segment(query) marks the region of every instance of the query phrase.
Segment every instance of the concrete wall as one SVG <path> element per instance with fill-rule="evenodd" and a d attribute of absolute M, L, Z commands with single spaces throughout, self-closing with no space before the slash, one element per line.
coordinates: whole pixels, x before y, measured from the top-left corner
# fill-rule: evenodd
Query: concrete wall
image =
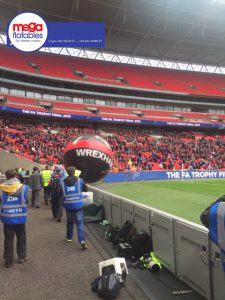
<path fill-rule="evenodd" d="M 34 166 L 36 166 L 40 168 L 43 168 L 43 165 L 24 159 L 20 157 L 18 157 L 13 154 L 0 150 L 0 170 L 4 172 L 8 169 L 11 168 L 22 168 L 32 170 Z"/>

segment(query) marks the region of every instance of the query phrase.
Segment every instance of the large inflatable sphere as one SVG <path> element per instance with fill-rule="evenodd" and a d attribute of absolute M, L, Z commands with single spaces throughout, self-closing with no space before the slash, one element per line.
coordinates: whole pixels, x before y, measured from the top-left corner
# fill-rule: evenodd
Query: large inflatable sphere
<path fill-rule="evenodd" d="M 107 174 L 111 168 L 112 164 L 112 152 L 111 148 L 108 143 L 104 139 L 99 136 L 95 135 L 81 135 L 67 145 L 64 151 L 63 159 L 65 168 L 69 166 L 73 166 L 77 169 L 81 170 L 81 176 L 85 182 L 90 183 L 96 182 L 103 178 Z"/>

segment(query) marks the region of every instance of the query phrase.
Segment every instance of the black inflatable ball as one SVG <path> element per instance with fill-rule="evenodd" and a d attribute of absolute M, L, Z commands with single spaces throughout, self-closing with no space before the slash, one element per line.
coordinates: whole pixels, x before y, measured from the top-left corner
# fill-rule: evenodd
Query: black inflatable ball
<path fill-rule="evenodd" d="M 77 169 L 81 171 L 81 176 L 85 182 L 90 183 L 96 182 L 103 178 L 107 174 L 111 168 L 112 164 L 112 151 L 109 145 L 104 139 L 99 136 L 95 135 L 83 135 L 78 137 L 67 145 L 64 151 L 63 159 L 65 168 L 69 166 L 73 166 Z"/>

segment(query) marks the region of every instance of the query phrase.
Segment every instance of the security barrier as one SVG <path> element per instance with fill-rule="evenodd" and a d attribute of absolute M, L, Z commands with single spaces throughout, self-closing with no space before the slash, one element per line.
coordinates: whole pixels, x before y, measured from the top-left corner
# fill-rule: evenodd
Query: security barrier
<path fill-rule="evenodd" d="M 220 300 L 225 299 L 225 274 L 223 271 L 219 248 L 213 243 L 208 240 L 208 230 L 202 226 L 163 212 L 148 206 L 140 204 L 128 199 L 122 197 L 116 196 L 112 194 L 90 186 L 89 188 L 94 194 L 95 201 L 102 203 L 105 208 L 105 218 L 114 225 L 120 226 L 127 220 L 131 220 L 138 230 L 144 229 L 151 234 L 153 242 L 154 251 L 159 259 L 165 267 L 175 274 L 178 278 L 187 284 L 204 297 L 209 300 Z"/>

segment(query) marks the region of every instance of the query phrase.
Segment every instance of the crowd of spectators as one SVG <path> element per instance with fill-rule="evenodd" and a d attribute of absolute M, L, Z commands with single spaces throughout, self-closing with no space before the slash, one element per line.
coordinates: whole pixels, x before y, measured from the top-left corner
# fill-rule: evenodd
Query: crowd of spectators
<path fill-rule="evenodd" d="M 162 130 L 149 128 L 135 128 L 103 127 L 99 129 L 77 126 L 68 126 L 57 124 L 36 123 L 28 120 L 3 120 L 0 129 L 0 148 L 7 151 L 42 164 L 63 164 L 63 151 L 67 143 L 71 141 L 79 135 L 84 134 L 95 134 L 100 135 L 108 141 L 113 151 L 113 172 L 131 170 L 131 171 L 150 170 L 178 170 L 182 169 L 215 170 L 225 168 L 225 139 L 223 135 L 214 134 L 208 135 L 201 133 Z"/>

